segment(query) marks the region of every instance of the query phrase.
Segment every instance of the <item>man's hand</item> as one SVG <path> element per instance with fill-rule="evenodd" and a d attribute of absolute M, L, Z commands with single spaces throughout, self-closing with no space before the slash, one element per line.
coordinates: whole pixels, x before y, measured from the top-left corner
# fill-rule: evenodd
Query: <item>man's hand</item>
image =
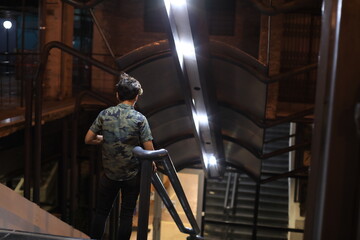
<path fill-rule="evenodd" d="M 94 142 L 95 144 L 99 144 L 103 143 L 103 135 L 97 135 L 95 140 L 94 138 Z"/>
<path fill-rule="evenodd" d="M 85 143 L 87 144 L 98 145 L 102 143 L 103 143 L 103 137 L 102 135 L 98 135 L 93 132 L 92 130 L 88 130 L 88 131 L 85 137 Z"/>

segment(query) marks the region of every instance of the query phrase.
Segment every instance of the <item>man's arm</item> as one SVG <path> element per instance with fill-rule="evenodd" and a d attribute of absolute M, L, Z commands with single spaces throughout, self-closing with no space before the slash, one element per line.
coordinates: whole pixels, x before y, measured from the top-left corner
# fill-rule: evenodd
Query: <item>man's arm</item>
<path fill-rule="evenodd" d="M 102 143 L 103 141 L 103 137 L 102 135 L 98 135 L 93 132 L 92 130 L 88 130 L 88 131 L 85 137 L 85 143 L 88 144 L 97 145 Z"/>
<path fill-rule="evenodd" d="M 147 141 L 143 143 L 143 146 L 145 150 L 154 150 L 153 142 L 150 140 L 151 141 Z"/>

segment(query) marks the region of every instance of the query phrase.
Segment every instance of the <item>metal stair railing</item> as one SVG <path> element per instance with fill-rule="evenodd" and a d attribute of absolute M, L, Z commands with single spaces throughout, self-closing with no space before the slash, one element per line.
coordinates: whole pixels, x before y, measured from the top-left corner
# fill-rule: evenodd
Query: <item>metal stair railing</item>
<path fill-rule="evenodd" d="M 239 173 L 235 172 L 233 178 L 232 193 L 230 201 L 230 205 L 229 202 L 230 188 L 232 177 L 232 173 L 229 173 L 227 181 L 226 191 L 225 192 L 224 207 L 224 211 L 231 210 L 233 211 L 234 209 L 236 197 L 236 195 L 238 188 L 238 178 L 239 180 L 238 174 Z"/>
<path fill-rule="evenodd" d="M 141 163 L 141 170 L 140 191 L 139 206 L 138 231 L 137 240 L 146 240 L 147 238 L 148 221 L 149 217 L 150 193 L 150 184 L 152 183 L 164 203 L 179 229 L 183 233 L 190 234 L 187 238 L 188 240 L 203 239 L 200 235 L 200 229 L 196 221 L 189 204 L 176 172 L 175 168 L 169 155 L 167 150 L 163 149 L 151 151 L 139 147 L 135 147 L 133 150 L 134 155 L 138 158 Z M 152 170 L 152 161 L 156 162 L 160 172 L 161 171 L 166 175 L 167 175 L 179 200 L 189 222 L 192 228 L 185 227 L 177 212 L 166 191 L 166 190 L 157 173 Z"/>

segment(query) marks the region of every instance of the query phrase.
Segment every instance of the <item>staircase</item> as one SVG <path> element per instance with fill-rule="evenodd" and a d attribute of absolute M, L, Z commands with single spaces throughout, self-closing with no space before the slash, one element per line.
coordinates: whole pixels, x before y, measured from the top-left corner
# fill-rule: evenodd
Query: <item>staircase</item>
<path fill-rule="evenodd" d="M 256 182 L 244 173 L 237 173 L 230 169 L 225 174 L 224 178 L 220 180 L 216 179 L 207 179 L 204 227 L 204 235 L 205 239 L 218 240 L 245 240 L 249 239 L 268 240 L 280 240 L 287 239 L 287 231 L 281 231 L 281 228 L 287 228 L 288 224 L 288 182 L 286 178 L 260 185 L 259 205 L 256 238 L 253 233 L 256 193 Z M 289 124 L 284 124 L 267 129 L 265 133 L 265 142 L 272 139 L 280 138 L 279 140 L 270 142 L 264 145 L 264 153 L 268 153 L 278 149 L 289 147 L 288 138 L 281 139 L 281 137 L 289 135 Z M 262 160 L 262 173 L 273 174 L 280 174 L 288 171 L 288 153 L 278 156 Z M 227 199 L 226 197 L 226 189 L 230 178 L 229 193 Z M 235 196 L 233 209 L 231 209 L 231 198 Z M 234 183 L 237 183 L 237 190 L 233 191 Z M 269 177 L 268 175 L 262 174 L 262 179 Z M 225 205 L 225 199 L 229 200 Z"/>

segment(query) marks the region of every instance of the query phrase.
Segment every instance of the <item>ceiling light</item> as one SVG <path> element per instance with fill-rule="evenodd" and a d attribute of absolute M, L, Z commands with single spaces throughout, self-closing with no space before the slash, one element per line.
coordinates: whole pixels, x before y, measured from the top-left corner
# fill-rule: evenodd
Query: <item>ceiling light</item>
<path fill-rule="evenodd" d="M 181 51 L 183 56 L 190 58 L 194 58 L 195 60 L 195 51 L 194 44 L 191 42 L 185 42 L 181 41 L 179 45 L 179 47 L 178 51 Z"/>
<path fill-rule="evenodd" d="M 217 161 L 215 156 L 213 155 L 215 154 L 205 154 L 207 153 L 203 154 L 204 162 L 206 167 L 212 166 L 210 167 L 212 167 L 217 165 Z"/>
<path fill-rule="evenodd" d="M 211 155 L 209 159 L 209 164 L 210 166 L 214 166 L 217 165 L 217 161 L 214 155 Z"/>
<path fill-rule="evenodd" d="M 181 7 L 186 6 L 186 0 L 167 0 L 170 1 L 170 4 L 175 7 Z"/>
<path fill-rule="evenodd" d="M 193 113 L 193 117 L 194 121 L 197 125 L 202 124 L 200 125 L 204 125 L 208 124 L 208 118 L 206 114 L 202 113 L 198 114 L 194 111 Z"/>
<path fill-rule="evenodd" d="M 9 28 L 10 30 L 12 26 L 12 22 L 7 20 L 3 22 L 3 27 L 8 30 Z"/>
<path fill-rule="evenodd" d="M 204 125 L 208 124 L 208 118 L 206 114 L 199 114 L 198 116 L 197 114 L 198 121 L 199 123 Z"/>

